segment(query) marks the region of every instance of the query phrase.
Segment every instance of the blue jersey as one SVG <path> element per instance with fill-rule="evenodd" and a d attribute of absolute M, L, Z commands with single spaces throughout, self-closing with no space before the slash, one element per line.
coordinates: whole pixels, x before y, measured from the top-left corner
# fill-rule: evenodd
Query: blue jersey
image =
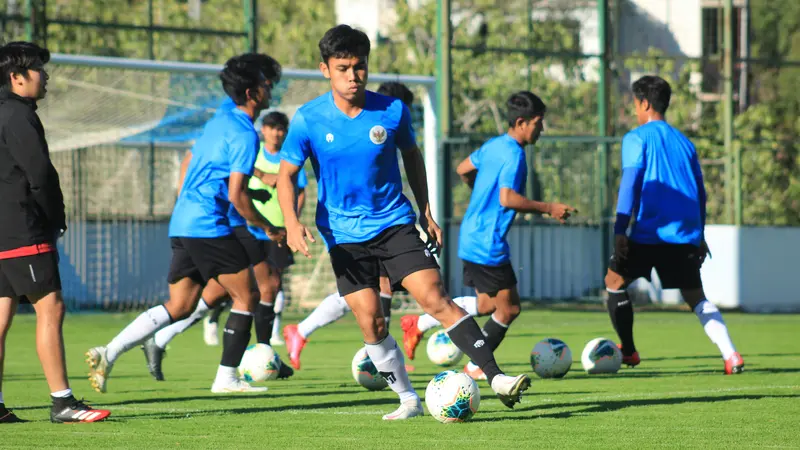
<path fill-rule="evenodd" d="M 524 150 L 515 139 L 506 134 L 494 138 L 485 143 L 481 148 L 470 155 L 470 161 L 478 169 L 469 205 L 461 224 L 460 230 L 458 255 L 463 260 L 482 265 L 497 266 L 509 263 L 510 257 L 509 246 L 506 238 L 517 211 L 500 205 L 500 189 L 509 188 L 524 196 L 528 170 Z"/>
<path fill-rule="evenodd" d="M 262 144 L 254 167 L 264 173 L 273 174 L 277 174 L 280 163 L 280 153 L 273 154 L 266 150 Z M 256 208 L 269 221 L 272 215 L 264 211 L 276 210 L 274 213 L 279 215 L 282 221 L 282 214 L 280 213 L 277 195 L 273 195 L 270 199 L 267 204 L 260 205 L 254 201 Z M 269 240 L 269 238 L 264 230 L 260 227 L 248 226 L 249 230 L 253 236 L 260 240 Z M 277 192 L 274 188 L 270 188 L 255 178 L 251 178 L 249 188 L 254 189 L 266 189 L 272 194 Z M 297 175 L 297 189 L 304 189 L 307 185 L 307 177 L 304 169 L 302 167 Z"/>
<path fill-rule="evenodd" d="M 232 206 L 228 198 L 228 181 L 231 173 L 236 172 L 251 176 L 258 149 L 258 136 L 248 115 L 239 109 L 235 108 L 226 112 L 214 116 L 206 125 L 201 136 L 195 143 L 192 149 L 192 159 L 186 172 L 182 189 L 175 205 L 170 223 L 169 237 L 213 238 L 230 235 L 232 231 L 229 215 Z"/>
<path fill-rule="evenodd" d="M 229 210 L 229 223 L 231 227 L 237 227 L 246 225 L 246 221 L 241 215 L 235 208 L 231 203 Z M 224 114 L 238 108 L 235 102 L 229 97 L 227 95 L 225 99 L 222 103 L 215 111 L 215 117 Z"/>
<path fill-rule="evenodd" d="M 318 184 L 318 201 L 316 213 L 316 225 L 329 248 L 338 244 L 366 242 L 391 226 L 415 223 L 416 216 L 409 200 L 403 195 L 397 150 L 405 151 L 417 147 L 408 108 L 399 100 L 367 91 L 364 109 L 354 118 L 347 117 L 335 104 L 332 93 L 324 94 L 301 107 L 294 116 L 281 151 L 281 159 L 301 168 L 307 158 L 311 158 Z"/>
<path fill-rule="evenodd" d="M 635 242 L 645 244 L 688 244 L 699 245 L 703 234 L 703 225 L 702 210 L 704 206 L 704 192 L 702 174 L 697 154 L 694 145 L 680 131 L 663 121 L 652 121 L 633 130 L 624 136 L 622 148 L 622 168 L 643 170 L 641 193 L 636 205 L 635 220 L 630 237 Z"/>

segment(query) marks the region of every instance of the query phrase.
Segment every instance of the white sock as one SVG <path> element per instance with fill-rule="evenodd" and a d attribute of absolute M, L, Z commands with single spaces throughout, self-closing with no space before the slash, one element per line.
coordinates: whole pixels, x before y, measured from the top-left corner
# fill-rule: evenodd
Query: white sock
<path fill-rule="evenodd" d="M 343 297 L 336 293 L 334 293 L 325 298 L 314 310 L 307 318 L 298 324 L 298 332 L 304 339 L 309 337 L 314 331 L 329 324 L 334 322 L 344 316 L 350 309 Z"/>
<path fill-rule="evenodd" d="M 393 391 L 398 394 L 402 403 L 419 398 L 412 386 L 404 362 L 404 357 L 395 340 L 391 335 L 387 335 L 382 341 L 376 344 L 366 344 L 367 353 L 375 366 L 382 375 L 384 375 Z"/>
<path fill-rule="evenodd" d="M 477 297 L 473 296 L 454 297 L 453 301 L 463 309 L 471 316 L 478 316 L 477 307 Z M 441 325 L 439 321 L 429 314 L 424 314 L 419 317 L 418 324 L 419 330 L 424 333 L 430 329 Z"/>
<path fill-rule="evenodd" d="M 233 367 L 230 367 L 219 365 L 214 384 L 228 384 L 239 379 L 236 372 L 237 368 Z"/>
<path fill-rule="evenodd" d="M 703 326 L 706 333 L 712 342 L 718 346 L 724 360 L 729 359 L 736 351 L 736 350 L 731 340 L 726 326 L 721 314 L 715 305 L 707 300 L 703 300 L 696 306 L 694 311 Z"/>
<path fill-rule="evenodd" d="M 210 309 L 202 298 L 198 303 L 198 304 L 194 312 L 188 317 L 163 328 L 154 334 L 154 339 L 156 344 L 160 349 L 165 349 L 167 345 L 173 338 L 201 320 Z"/>
<path fill-rule="evenodd" d="M 171 322 L 170 316 L 167 310 L 163 305 L 159 305 L 148 310 L 142 313 L 116 336 L 112 340 L 107 346 L 107 358 L 109 362 L 113 363 L 119 356 L 147 339 L 157 331 Z"/>
<path fill-rule="evenodd" d="M 280 337 L 281 333 L 281 325 L 282 311 L 285 305 L 285 296 L 283 290 L 280 290 L 277 294 L 275 300 L 275 307 L 274 305 L 275 316 L 273 324 L 272 337 Z"/>
<path fill-rule="evenodd" d="M 72 389 L 68 388 L 67 389 L 51 393 L 51 397 L 56 398 L 67 398 L 73 395 L 71 390 Z M 3 402 L 1 401 L 0 401 L 1 404 Z"/>

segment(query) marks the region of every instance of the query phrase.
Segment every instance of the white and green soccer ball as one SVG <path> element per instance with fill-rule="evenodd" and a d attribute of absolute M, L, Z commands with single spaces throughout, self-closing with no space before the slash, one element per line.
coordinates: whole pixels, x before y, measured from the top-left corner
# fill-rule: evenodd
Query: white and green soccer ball
<path fill-rule="evenodd" d="M 552 338 L 548 338 L 539 342 L 533 347 L 530 358 L 531 365 L 535 373 L 542 378 L 561 378 L 565 376 L 569 370 L 572 363 L 572 354 L 567 344 L 558 339 Z"/>
<path fill-rule="evenodd" d="M 389 385 L 379 372 L 367 354 L 366 347 L 362 347 L 354 356 L 351 367 L 354 380 L 360 385 L 365 388 L 372 391 L 376 391 L 384 389 Z"/>
<path fill-rule="evenodd" d="M 425 400 L 428 411 L 436 420 L 442 423 L 463 422 L 469 420 L 478 410 L 480 403 L 480 392 L 476 382 L 466 374 L 449 370 L 437 374 L 428 384 L 425 394 Z"/>
<path fill-rule="evenodd" d="M 438 330 L 429 337 L 426 348 L 430 361 L 439 366 L 451 366 L 457 364 L 461 359 L 463 355 L 461 351 L 452 341 L 444 330 Z"/>
<path fill-rule="evenodd" d="M 614 342 L 608 339 L 602 337 L 591 340 L 585 347 L 582 353 L 581 362 L 585 371 L 590 374 L 616 373 L 620 369 L 622 361 L 622 354 L 620 350 Z"/>
<path fill-rule="evenodd" d="M 242 358 L 238 371 L 241 378 L 248 382 L 261 382 L 269 380 L 273 380 L 277 378 L 282 364 L 278 356 L 270 346 L 260 343 L 249 345 Z"/>

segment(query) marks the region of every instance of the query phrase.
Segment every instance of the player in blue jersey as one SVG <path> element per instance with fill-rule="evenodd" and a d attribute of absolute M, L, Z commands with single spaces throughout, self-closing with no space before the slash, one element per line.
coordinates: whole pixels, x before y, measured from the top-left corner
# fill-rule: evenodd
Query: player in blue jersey
<path fill-rule="evenodd" d="M 339 292 L 334 292 L 326 297 L 305 319 L 298 324 L 287 325 L 283 330 L 291 363 L 294 368 L 300 369 L 300 354 L 306 345 L 311 334 L 318 329 L 326 326 L 338 320 L 351 310 L 344 298 Z M 410 109 L 413 105 L 414 95 L 412 91 L 402 83 L 396 82 L 384 82 L 378 88 L 377 93 L 399 99 Z M 393 293 L 386 273 L 381 266 L 380 287 L 380 296 L 382 310 L 386 320 L 386 327 L 388 328 L 391 316 L 391 305 Z"/>
<path fill-rule="evenodd" d="M 141 314 L 106 346 L 91 348 L 87 353 L 92 385 L 99 392 L 105 392 L 112 367 L 118 357 L 175 320 L 189 316 L 196 307 L 203 286 L 213 278 L 231 295 L 234 304 L 226 326 L 221 362 L 211 389 L 215 393 L 265 391 L 264 387 L 253 387 L 238 378 L 236 371 L 249 340 L 255 306 L 250 290 L 251 279 L 246 251 L 235 235 L 229 219 L 231 204 L 251 223 L 261 227 L 277 240 L 283 239 L 282 231 L 275 228 L 257 213 L 246 191 L 247 181 L 252 172 L 258 148 L 258 137 L 252 122 L 269 104 L 271 87 L 257 62 L 241 57 L 234 57 L 227 62 L 220 75 L 223 88 L 237 105 L 236 109 L 217 115 L 208 122 L 192 150 L 192 158 L 170 222 L 169 232 L 173 254 L 168 276 L 170 299 L 165 304 L 154 307 Z"/>
<path fill-rule="evenodd" d="M 461 297 L 456 301 L 472 316 L 492 315 L 483 328 L 487 344 L 493 351 L 500 345 L 510 325 L 520 313 L 520 301 L 515 273 L 510 260 L 510 249 L 506 237 L 518 212 L 547 214 L 564 223 L 576 209 L 560 203 L 548 203 L 532 200 L 525 197 L 528 168 L 526 161 L 524 146 L 535 144 L 544 128 L 545 103 L 532 92 L 522 91 L 511 95 L 507 102 L 507 120 L 509 127 L 507 134 L 491 139 L 461 162 L 456 170 L 463 181 L 473 189 L 470 202 L 460 227 L 459 256 L 463 262 L 463 278 L 465 285 L 475 289 L 476 297 Z M 410 359 L 425 330 L 439 324 L 435 317 L 427 314 L 421 317 L 416 315 L 405 316 L 401 321 L 404 332 L 404 343 Z M 471 361 L 463 370 L 474 379 L 486 379 L 486 374 Z M 424 324 L 420 328 L 420 318 Z"/>
<path fill-rule="evenodd" d="M 531 382 L 527 375 L 512 377 L 502 374 L 477 322 L 447 296 L 433 253 L 441 246 L 441 230 L 431 217 L 424 162 L 417 146 L 408 108 L 401 101 L 366 90 L 370 42 L 365 33 L 340 24 L 326 32 L 319 44 L 322 59 L 320 69 L 331 85 L 331 91 L 305 104 L 294 115 L 281 154 L 282 160 L 278 183 L 278 194 L 285 221 L 289 248 L 311 257 L 306 239 L 314 243 L 313 235 L 298 219 L 295 209 L 295 176 L 307 158 L 311 159 L 318 185 L 317 227 L 328 248 L 339 291 L 352 309 L 362 331 L 368 355 L 391 388 L 399 395 L 401 404 L 397 410 L 384 416 L 384 420 L 400 420 L 422 415 L 423 411 L 419 397 L 409 381 L 402 352 L 386 327 L 379 297 L 380 265 L 384 268 L 392 285 L 403 288 L 446 327 L 453 342 L 484 370 L 492 388 L 506 406 L 512 407 Z M 429 239 L 427 248 L 415 226 L 417 218 L 410 202 L 403 194 L 397 149 L 402 153 L 409 184 L 420 209 L 419 223 Z"/>
<path fill-rule="evenodd" d="M 644 76 L 633 84 L 634 105 L 639 126 L 625 135 L 622 146 L 622 177 L 619 190 L 615 230 L 615 252 L 611 259 L 605 282 L 609 295 L 607 306 L 612 323 L 620 339 L 624 362 L 630 366 L 637 366 L 641 361 L 633 340 L 633 308 L 625 288 L 639 277 L 649 278 L 652 268 L 656 269 L 663 287 L 680 289 L 683 298 L 697 316 L 710 340 L 718 346 L 724 360 L 726 374 L 741 373 L 745 364 L 732 342 L 723 319 L 717 307 L 706 299 L 700 275 L 700 268 L 708 252 L 704 237 L 706 213 L 706 196 L 701 168 L 694 145 L 678 130 L 666 122 L 665 115 L 671 98 L 671 88 L 665 80 L 654 76 Z M 634 222 L 627 232 L 632 218 Z"/>

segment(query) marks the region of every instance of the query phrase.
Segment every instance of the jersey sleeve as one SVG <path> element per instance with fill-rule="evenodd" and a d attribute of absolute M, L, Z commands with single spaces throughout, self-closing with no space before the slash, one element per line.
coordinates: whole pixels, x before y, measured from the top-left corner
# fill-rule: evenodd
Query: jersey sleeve
<path fill-rule="evenodd" d="M 307 176 L 304 168 L 301 168 L 299 172 L 298 171 L 297 188 L 300 189 L 305 189 L 308 183 Z"/>
<path fill-rule="evenodd" d="M 286 161 L 295 166 L 303 167 L 305 160 L 311 155 L 311 141 L 308 132 L 306 122 L 302 114 L 299 110 L 294 116 L 290 124 L 288 132 L 281 149 L 280 154 L 281 159 Z"/>
<path fill-rule="evenodd" d="M 524 156 L 523 152 L 517 152 L 512 156 L 503 161 L 498 178 L 498 184 L 500 188 L 508 188 L 513 190 L 520 194 L 524 194 L 523 180 L 525 175 L 524 170 L 524 164 L 522 164 Z"/>
<path fill-rule="evenodd" d="M 412 125 L 411 115 L 409 110 L 405 105 L 401 103 L 402 111 L 400 120 L 396 134 L 395 140 L 397 148 L 402 151 L 410 150 L 417 147 L 416 135 Z"/>
<path fill-rule="evenodd" d="M 629 132 L 624 136 L 622 144 L 622 169 L 629 168 L 636 168 L 645 169 L 645 161 L 644 144 L 641 139 L 637 134 Z"/>
<path fill-rule="evenodd" d="M 228 139 L 228 156 L 230 172 L 237 172 L 252 176 L 254 166 L 258 151 L 259 142 L 257 134 L 254 131 L 238 132 Z"/>
<path fill-rule="evenodd" d="M 469 158 L 471 162 L 476 169 L 480 170 L 480 167 L 481 161 L 484 151 L 483 147 L 482 147 L 470 154 Z"/>

